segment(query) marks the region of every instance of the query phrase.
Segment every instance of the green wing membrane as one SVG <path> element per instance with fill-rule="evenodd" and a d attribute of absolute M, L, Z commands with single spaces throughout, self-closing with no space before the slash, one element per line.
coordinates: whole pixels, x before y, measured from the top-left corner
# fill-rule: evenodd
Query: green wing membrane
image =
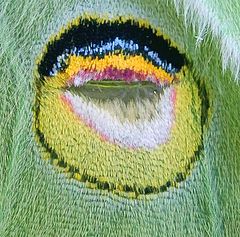
<path fill-rule="evenodd" d="M 0 236 L 238 236 L 240 225 L 240 154 L 240 106 L 240 88 L 237 82 L 240 65 L 238 60 L 240 44 L 240 5 L 237 0 L 225 1 L 205 0 L 198 4 L 193 1 L 131 0 L 82 1 L 72 0 L 68 1 L 58 0 L 48 1 L 7 0 L 0 3 L 0 169 Z M 190 175 L 177 189 L 173 187 L 162 193 L 156 194 L 154 198 L 143 200 L 125 198 L 110 192 L 86 188 L 85 184 L 66 177 L 54 169 L 42 159 L 33 134 L 33 108 L 36 92 L 34 78 L 36 58 L 41 52 L 48 39 L 59 31 L 64 24 L 85 13 L 112 17 L 121 15 L 145 19 L 158 28 L 172 39 L 188 57 L 191 70 L 199 81 L 205 85 L 209 100 L 208 122 L 203 129 L 203 150 Z M 114 85 L 120 94 L 122 85 Z"/>

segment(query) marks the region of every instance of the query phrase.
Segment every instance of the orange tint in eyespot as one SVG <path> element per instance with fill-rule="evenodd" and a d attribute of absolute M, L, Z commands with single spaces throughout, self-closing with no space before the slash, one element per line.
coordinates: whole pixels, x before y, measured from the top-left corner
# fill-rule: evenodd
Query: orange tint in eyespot
<path fill-rule="evenodd" d="M 90 188 L 106 190 L 128 198 L 140 198 L 166 191 L 169 186 L 176 186 L 188 176 L 191 171 L 194 161 L 198 159 L 198 154 L 202 148 L 202 126 L 201 122 L 202 110 L 202 99 L 199 95 L 199 88 L 193 80 L 193 76 L 188 70 L 184 69 L 184 58 L 175 47 L 171 47 L 172 43 L 160 34 L 158 29 L 152 29 L 148 23 L 125 18 L 111 20 L 95 18 L 84 19 L 80 18 L 72 23 L 51 41 L 47 45 L 43 55 L 38 62 L 38 70 L 39 74 L 36 78 L 36 83 L 38 88 L 35 109 L 35 121 L 34 128 L 43 158 L 48 160 L 55 168 L 59 169 L 64 167 L 63 172 L 68 173 L 72 178 L 84 183 Z M 74 34 L 79 35 L 77 39 Z"/>

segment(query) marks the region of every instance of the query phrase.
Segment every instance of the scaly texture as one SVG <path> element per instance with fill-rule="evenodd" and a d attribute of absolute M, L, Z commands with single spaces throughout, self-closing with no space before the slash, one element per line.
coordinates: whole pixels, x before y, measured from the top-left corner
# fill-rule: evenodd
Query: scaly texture
<path fill-rule="evenodd" d="M 239 215 L 240 209 L 239 197 L 240 167 L 239 155 L 240 111 L 238 104 L 240 100 L 240 90 L 234 78 L 238 79 L 239 71 L 239 32 L 240 20 L 239 15 L 240 7 L 237 0 L 171 1 L 156 0 L 114 1 L 108 0 L 104 1 L 92 0 L 88 1 L 36 0 L 7 0 L 0 3 L 0 121 L 0 236 L 238 236 L 240 219 Z M 36 91 L 33 85 L 35 60 L 50 37 L 60 30 L 62 26 L 81 15 L 83 11 L 111 18 L 120 15 L 146 19 L 176 42 L 192 61 L 191 69 L 197 77 L 204 81 L 209 95 L 211 121 L 204 129 L 204 150 L 192 173 L 178 188 L 170 188 L 167 192 L 156 194 L 152 200 L 139 200 L 125 198 L 106 191 L 89 189 L 85 184 L 65 177 L 62 173 L 57 171 L 43 161 L 35 141 L 33 130 L 33 114 L 32 110 Z"/>

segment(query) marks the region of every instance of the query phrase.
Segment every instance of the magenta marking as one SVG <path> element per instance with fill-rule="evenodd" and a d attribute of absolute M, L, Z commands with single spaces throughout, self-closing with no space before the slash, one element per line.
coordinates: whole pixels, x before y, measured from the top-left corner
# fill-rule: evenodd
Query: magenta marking
<path fill-rule="evenodd" d="M 162 79 L 164 78 L 157 78 L 156 75 L 152 74 L 140 73 L 130 69 L 119 69 L 111 67 L 106 67 L 103 71 L 91 70 L 79 70 L 79 72 L 71 77 L 68 81 L 67 83 L 69 86 L 73 85 L 78 86 L 82 85 L 87 82 L 91 80 L 96 81 L 100 81 L 105 79 L 110 80 L 120 80 L 125 81 L 129 83 L 139 81 L 150 81 L 158 85 L 164 86 L 165 85 L 169 85 L 169 81 Z"/>

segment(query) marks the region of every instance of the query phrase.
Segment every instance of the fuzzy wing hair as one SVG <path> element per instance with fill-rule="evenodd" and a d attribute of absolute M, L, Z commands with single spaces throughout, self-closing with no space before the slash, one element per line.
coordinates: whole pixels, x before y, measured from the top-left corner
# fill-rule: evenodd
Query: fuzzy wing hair
<path fill-rule="evenodd" d="M 91 0 L 87 1 L 71 0 L 67 1 L 59 0 L 6 0 L 0 2 L 0 170 L 0 236 L 238 236 L 240 225 L 240 185 L 240 145 L 239 141 L 240 127 L 240 109 L 238 105 L 240 100 L 240 89 L 236 81 L 239 77 L 240 59 L 240 4 L 238 0 L 203 0 L 199 1 L 189 0 L 118 0 Z M 32 109 L 35 94 L 34 77 L 35 60 L 50 36 L 55 33 L 67 22 L 78 16 L 84 12 L 111 17 L 118 14 L 144 18 L 159 27 L 178 43 L 193 61 L 194 72 L 205 80 L 211 99 L 211 121 L 205 132 L 203 157 L 188 179 L 177 189 L 172 189 L 150 201 L 145 202 L 117 197 L 112 194 L 102 196 L 99 191 L 86 189 L 84 186 L 57 173 L 41 159 L 32 130 Z"/>

